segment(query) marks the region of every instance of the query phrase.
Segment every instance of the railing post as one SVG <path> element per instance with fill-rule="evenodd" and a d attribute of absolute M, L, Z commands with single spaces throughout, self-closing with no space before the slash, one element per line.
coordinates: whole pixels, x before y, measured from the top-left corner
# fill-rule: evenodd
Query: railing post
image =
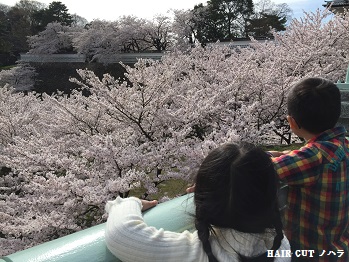
<path fill-rule="evenodd" d="M 349 131 L 349 65 L 347 71 L 345 81 L 346 82 L 342 83 L 340 82 L 336 83 L 341 93 L 341 114 L 338 123 L 338 125 L 342 125 L 347 129 L 345 130 Z"/>

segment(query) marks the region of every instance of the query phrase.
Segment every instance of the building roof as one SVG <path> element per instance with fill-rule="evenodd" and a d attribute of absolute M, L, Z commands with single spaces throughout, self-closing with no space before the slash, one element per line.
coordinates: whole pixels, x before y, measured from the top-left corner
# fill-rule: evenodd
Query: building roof
<path fill-rule="evenodd" d="M 322 5 L 325 7 L 327 7 L 332 4 L 332 7 L 343 7 L 348 6 L 349 8 L 349 0 L 336 0 L 332 1 L 324 1 L 327 3 Z"/>

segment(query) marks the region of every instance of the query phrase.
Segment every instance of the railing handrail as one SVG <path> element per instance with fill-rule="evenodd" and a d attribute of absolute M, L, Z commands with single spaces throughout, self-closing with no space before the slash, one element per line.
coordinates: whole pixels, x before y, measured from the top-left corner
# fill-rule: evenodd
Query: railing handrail
<path fill-rule="evenodd" d="M 56 239 L 28 249 L 0 258 L 0 262 L 66 262 L 70 261 L 79 262 L 115 262 L 120 261 L 114 255 L 110 253 L 106 246 L 104 238 L 104 232 L 105 224 L 101 224 L 57 239 Z M 186 230 L 194 230 L 194 226 L 192 214 L 194 214 L 194 207 L 192 194 L 188 194 L 160 204 L 144 213 L 144 221 L 150 226 L 176 232 L 182 232 Z"/>

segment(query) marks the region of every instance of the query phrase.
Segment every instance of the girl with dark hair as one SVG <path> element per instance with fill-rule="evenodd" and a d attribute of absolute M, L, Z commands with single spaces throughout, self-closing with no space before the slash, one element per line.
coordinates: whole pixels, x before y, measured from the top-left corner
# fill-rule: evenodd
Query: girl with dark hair
<path fill-rule="evenodd" d="M 192 233 L 188 232 L 178 233 L 166 231 L 147 226 L 143 220 L 141 211 L 156 205 L 156 203 L 135 198 L 117 199 L 107 203 L 106 209 L 109 214 L 105 238 L 109 250 L 123 261 L 207 261 L 211 262 L 218 261 L 290 261 L 290 257 L 273 257 L 268 254 L 285 254 L 285 250 L 290 250 L 290 246 L 282 231 L 282 224 L 277 202 L 277 177 L 270 157 L 262 150 L 248 143 L 226 144 L 210 152 L 208 156 L 204 159 L 197 174 L 194 194 L 196 231 Z"/>

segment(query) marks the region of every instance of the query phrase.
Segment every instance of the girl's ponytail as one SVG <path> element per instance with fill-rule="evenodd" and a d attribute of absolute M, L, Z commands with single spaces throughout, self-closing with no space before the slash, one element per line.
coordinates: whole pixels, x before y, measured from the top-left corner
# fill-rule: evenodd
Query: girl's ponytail
<path fill-rule="evenodd" d="M 196 220 L 195 223 L 196 228 L 198 232 L 198 236 L 201 242 L 202 242 L 203 248 L 208 257 L 209 261 L 210 262 L 218 262 L 218 261 L 214 255 L 213 255 L 210 242 L 209 241 L 209 240 L 211 225 L 203 221 Z"/>

